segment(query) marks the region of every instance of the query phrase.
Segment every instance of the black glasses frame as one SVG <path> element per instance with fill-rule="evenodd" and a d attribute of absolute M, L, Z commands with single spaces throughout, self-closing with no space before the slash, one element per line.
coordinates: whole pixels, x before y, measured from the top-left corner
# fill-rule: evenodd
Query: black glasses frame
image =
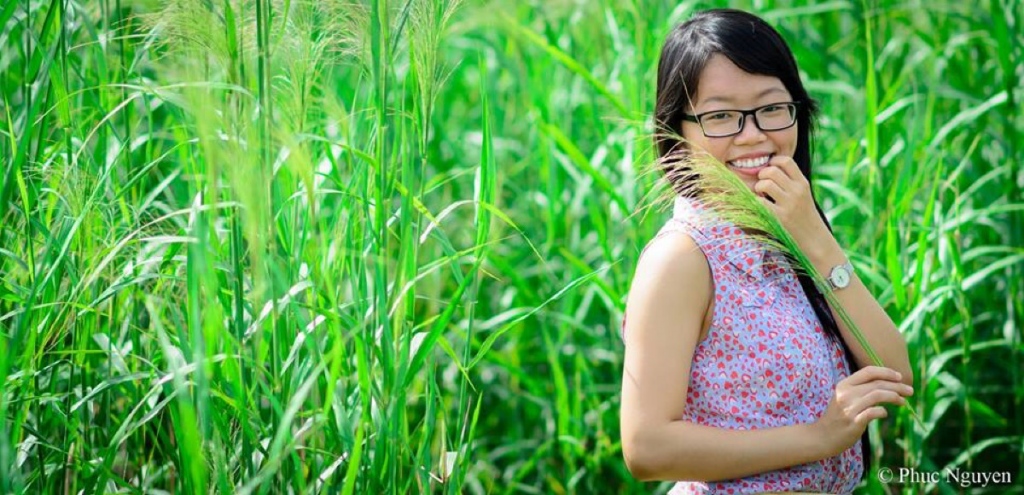
<path fill-rule="evenodd" d="M 796 124 L 797 118 L 797 112 L 800 102 L 798 101 L 790 101 L 788 102 L 779 102 L 767 104 L 750 110 L 728 109 L 721 109 L 702 113 L 694 115 L 683 113 L 683 120 L 696 123 L 700 126 L 702 131 L 706 137 L 728 137 L 740 134 L 744 129 L 748 115 L 753 115 L 755 126 L 763 132 L 767 132 L 783 130 L 791 127 Z M 739 112 L 741 116 L 738 129 L 734 132 L 725 134 L 708 134 L 702 121 L 705 116 L 724 112 Z M 782 105 L 789 106 L 792 117 L 792 121 L 786 126 L 775 128 L 763 128 L 756 113 L 769 107 Z"/>

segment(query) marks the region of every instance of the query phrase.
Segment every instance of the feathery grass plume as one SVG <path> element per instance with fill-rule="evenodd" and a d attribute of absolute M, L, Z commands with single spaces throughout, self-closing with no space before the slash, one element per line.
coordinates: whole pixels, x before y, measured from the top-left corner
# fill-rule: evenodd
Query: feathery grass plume
<path fill-rule="evenodd" d="M 412 13 L 409 23 L 409 47 L 410 63 L 416 67 L 416 82 L 418 86 L 421 109 L 425 115 L 431 114 L 439 89 L 451 73 L 450 69 L 446 68 L 443 62 L 442 42 L 447 28 L 450 24 L 453 16 L 461 5 L 462 0 L 422 0 L 412 3 Z"/>
<path fill-rule="evenodd" d="M 241 85 L 246 78 L 245 71 L 255 67 L 256 45 L 255 18 L 251 0 L 234 0 L 220 4 L 199 0 L 175 0 L 164 3 L 160 9 L 148 14 L 138 14 L 140 31 L 149 35 L 154 41 L 154 55 L 163 51 L 170 53 L 181 52 L 186 56 L 176 58 L 174 62 L 176 66 L 193 65 L 207 75 L 216 68 L 225 71 L 229 83 Z"/>
<path fill-rule="evenodd" d="M 317 13 L 322 23 L 322 28 L 333 43 L 329 50 L 331 58 L 353 58 L 365 68 L 370 62 L 370 30 L 371 16 L 370 9 L 365 3 L 351 0 L 321 0 L 314 3 Z"/>
<path fill-rule="evenodd" d="M 318 126 L 328 115 L 324 101 L 330 97 L 332 90 L 326 80 L 333 66 L 349 55 L 359 53 L 349 44 L 357 42 L 360 31 L 358 25 L 366 11 L 356 6 L 346 9 L 338 2 L 321 2 L 313 0 L 294 0 L 277 12 L 283 35 L 272 47 L 271 78 L 270 92 L 274 107 L 274 116 L 270 131 L 276 149 L 275 175 L 279 174 L 279 165 L 284 167 L 302 183 L 303 203 L 313 217 L 317 217 L 318 203 L 314 197 L 316 193 L 314 162 L 316 154 L 311 136 L 319 132 Z"/>
<path fill-rule="evenodd" d="M 809 275 L 835 312 L 868 355 L 872 363 L 877 366 L 885 366 L 859 328 L 839 302 L 824 276 L 818 272 L 809 258 L 799 247 L 794 239 L 780 221 L 742 181 L 723 164 L 706 153 L 685 152 L 675 156 L 671 155 L 660 161 L 665 167 L 667 180 L 677 194 L 700 199 L 720 219 L 731 223 L 744 230 L 750 237 L 768 248 L 781 252 L 791 261 L 792 268 Z"/>

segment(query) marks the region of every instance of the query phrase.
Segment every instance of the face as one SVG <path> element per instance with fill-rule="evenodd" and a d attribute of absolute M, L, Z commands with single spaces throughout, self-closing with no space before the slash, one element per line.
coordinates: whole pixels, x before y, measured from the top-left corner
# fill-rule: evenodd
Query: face
<path fill-rule="evenodd" d="M 797 146 L 798 125 L 775 131 L 761 131 L 755 124 L 753 114 L 746 117 L 741 134 L 725 137 L 706 137 L 698 123 L 683 121 L 682 134 L 693 151 L 703 150 L 727 166 L 734 173 L 752 190 L 758 179 L 756 174 L 764 168 L 771 157 L 777 155 L 793 157 Z M 750 110 L 767 104 L 792 101 L 792 97 L 779 78 L 770 76 L 758 75 L 745 72 L 723 55 L 715 53 L 702 71 L 693 108 L 686 112 L 692 115 L 717 110 Z"/>

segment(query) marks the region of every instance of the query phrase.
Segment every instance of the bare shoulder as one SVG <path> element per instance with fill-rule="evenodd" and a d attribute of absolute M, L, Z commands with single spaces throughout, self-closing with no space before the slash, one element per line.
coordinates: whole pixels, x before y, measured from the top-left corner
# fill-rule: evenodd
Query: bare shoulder
<path fill-rule="evenodd" d="M 705 256 L 693 238 L 684 232 L 670 231 L 651 241 L 638 261 L 631 290 L 636 287 L 636 283 L 645 284 L 654 283 L 662 289 L 679 289 L 697 282 L 710 280 L 711 272 Z"/>
<path fill-rule="evenodd" d="M 672 231 L 658 237 L 649 244 L 639 259 L 630 289 L 627 304 L 627 323 L 662 322 L 673 322 L 676 329 L 683 327 L 688 334 L 691 330 L 695 338 L 699 334 L 701 322 L 710 303 L 712 295 L 711 272 L 705 256 L 692 237 L 682 232 Z"/>

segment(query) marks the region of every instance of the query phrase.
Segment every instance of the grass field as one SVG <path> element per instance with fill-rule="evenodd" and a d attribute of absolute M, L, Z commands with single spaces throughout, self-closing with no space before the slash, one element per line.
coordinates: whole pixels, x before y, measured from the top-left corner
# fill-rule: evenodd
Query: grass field
<path fill-rule="evenodd" d="M 8 0 L 0 4 L 0 332 L 0 493 L 651 493 L 670 485 L 633 481 L 623 463 L 617 431 L 622 349 L 618 328 L 639 250 L 669 216 L 653 199 L 665 188 L 650 171 L 655 70 L 661 42 L 668 30 L 695 10 L 726 2 L 410 0 Z M 845 250 L 908 340 L 918 384 L 911 405 L 872 425 L 875 468 L 1009 472 L 1014 484 L 884 483 L 869 472 L 862 493 L 1023 493 L 1024 477 L 1024 1 L 802 1 L 754 0 L 729 3 L 762 14 L 791 42 L 810 91 L 823 108 L 815 150 L 817 191 Z"/>

